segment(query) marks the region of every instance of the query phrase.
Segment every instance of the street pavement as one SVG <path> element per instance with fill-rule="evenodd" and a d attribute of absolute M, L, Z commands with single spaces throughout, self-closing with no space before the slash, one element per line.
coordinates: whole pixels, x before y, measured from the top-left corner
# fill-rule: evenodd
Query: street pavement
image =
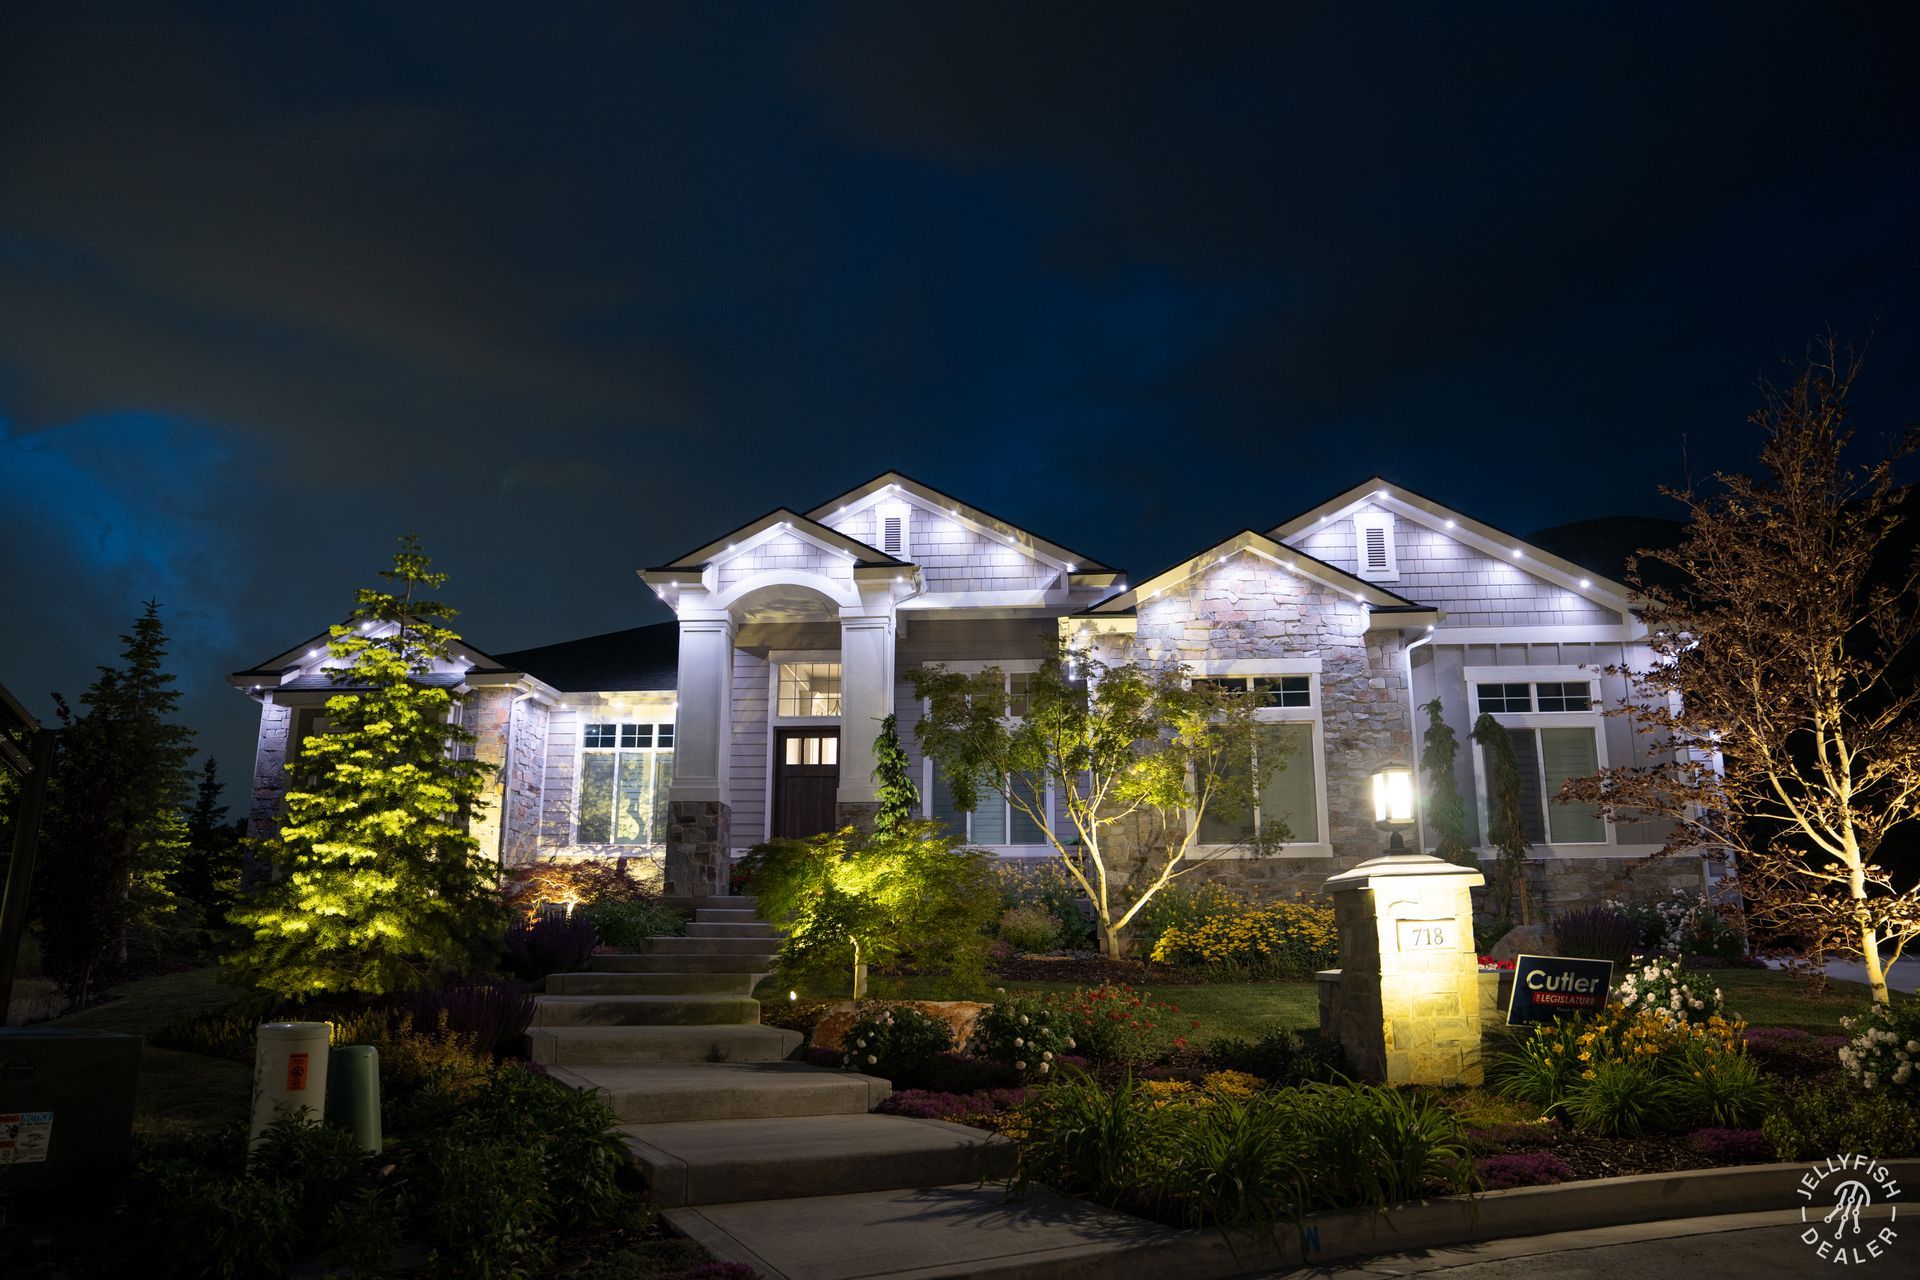
<path fill-rule="evenodd" d="M 1627 1225 L 1493 1241 L 1379 1257 L 1326 1267 L 1267 1273 L 1260 1280 L 1386 1280 L 1393 1277 L 1423 1276 L 1435 1280 L 1598 1280 L 1684 1276 L 1688 1280 L 1749 1280 L 1820 1275 L 1835 1269 L 1835 1258 L 1822 1259 L 1800 1237 L 1806 1229 L 1796 1208 L 1752 1213 Z M 1859 1253 L 1866 1275 L 1911 1276 L 1920 1271 L 1920 1231 L 1899 1231 L 1876 1258 Z M 1885 1227 L 1896 1229 L 1903 1225 L 1871 1211 L 1861 1217 L 1863 1243 Z"/>

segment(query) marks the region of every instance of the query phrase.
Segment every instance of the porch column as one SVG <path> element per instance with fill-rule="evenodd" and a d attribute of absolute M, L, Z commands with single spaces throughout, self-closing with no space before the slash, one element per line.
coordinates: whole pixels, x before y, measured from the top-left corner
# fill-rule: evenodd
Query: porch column
<path fill-rule="evenodd" d="M 875 768 L 874 742 L 885 716 L 893 711 L 896 615 L 890 596 L 863 603 L 859 609 L 843 609 L 841 621 L 841 722 L 837 815 L 840 823 L 870 827 L 878 811 L 878 788 L 872 776 Z"/>
<path fill-rule="evenodd" d="M 729 768 L 730 760 L 733 623 L 728 613 L 705 614 L 683 609 L 680 622 L 674 775 L 670 790 L 663 891 L 669 896 L 721 896 L 729 892 L 730 844 Z"/>

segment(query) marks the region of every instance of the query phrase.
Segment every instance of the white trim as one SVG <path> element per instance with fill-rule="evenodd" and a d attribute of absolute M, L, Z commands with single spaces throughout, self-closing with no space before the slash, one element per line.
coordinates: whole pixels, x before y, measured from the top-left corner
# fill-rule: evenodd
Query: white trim
<path fill-rule="evenodd" d="M 1647 636 L 1644 626 L 1637 622 L 1626 625 L 1602 624 L 1598 625 L 1582 624 L 1527 627 L 1448 626 L 1443 623 L 1435 631 L 1435 643 L 1439 645 L 1555 643 L 1617 643 L 1628 644 L 1644 641 Z"/>
<path fill-rule="evenodd" d="M 921 669 L 928 670 L 937 667 L 960 674 L 977 674 L 989 669 L 996 669 L 1004 673 L 1036 673 L 1043 664 L 1043 659 L 1009 659 L 1000 661 L 986 660 L 973 660 L 940 662 L 932 660 L 924 661 L 920 664 Z"/>
<path fill-rule="evenodd" d="M 808 517 L 841 533 L 831 522 L 887 502 L 902 501 L 928 514 L 949 519 L 993 542 L 1015 547 L 1037 562 L 1064 572 L 1077 562 L 1066 549 L 1027 530 L 990 518 L 963 503 L 934 496 L 897 474 L 891 472 L 875 479 L 876 486 L 864 494 L 831 507 L 831 503 L 814 508 Z M 876 543 L 882 531 L 876 523 Z"/>
<path fill-rule="evenodd" d="M 1243 658 L 1195 661 L 1184 664 L 1192 675 L 1201 678 L 1240 675 L 1252 676 L 1320 674 L 1323 670 L 1323 660 L 1317 656 L 1282 658 Z"/>
<path fill-rule="evenodd" d="M 1469 684 L 1488 683 L 1586 682 L 1592 684 L 1603 674 L 1600 667 L 1575 664 L 1540 664 L 1540 665 L 1490 666 L 1476 665 L 1463 667 L 1464 680 Z"/>
<path fill-rule="evenodd" d="M 862 603 L 858 587 L 804 571 L 778 569 L 765 571 L 744 579 L 723 591 L 711 595 L 705 606 L 714 609 L 728 609 L 745 596 L 764 587 L 778 585 L 796 586 L 814 591 L 842 608 L 859 608 Z M 717 566 L 711 571 L 717 574 Z"/>
<path fill-rule="evenodd" d="M 1356 512 L 1353 518 L 1355 542 L 1355 575 L 1368 581 L 1389 582 L 1398 580 L 1394 517 L 1390 511 L 1375 508 Z M 1367 539 L 1370 532 L 1380 533 L 1384 555 L 1384 564 L 1379 568 L 1373 568 L 1369 562 Z"/>
<path fill-rule="evenodd" d="M 1589 712 L 1490 712 L 1497 723 L 1508 729 L 1578 728 L 1591 730 L 1595 743 L 1596 770 L 1604 770 L 1609 764 L 1600 693 L 1597 687 L 1591 689 Z M 1527 683 L 1531 699 L 1537 699 L 1537 692 L 1530 687 L 1541 680 L 1549 682 L 1584 682 L 1596 687 L 1599 674 L 1592 669 L 1562 666 L 1509 667 L 1505 668 L 1470 667 L 1465 672 L 1510 672 L 1510 678 L 1486 677 L 1484 683 Z M 1564 858 L 1572 850 L 1604 851 L 1604 856 L 1612 856 L 1616 847 L 1616 823 L 1602 817 L 1603 841 L 1555 844 L 1551 842 L 1551 797 L 1545 794 L 1544 775 L 1541 780 L 1543 808 L 1539 816 L 1549 841 L 1529 847 L 1529 857 L 1536 848 Z M 1488 830 L 1489 810 L 1484 748 L 1469 735 L 1467 745 L 1471 747 L 1478 826 L 1483 841 Z M 1477 723 L 1481 713 L 1477 680 L 1470 673 L 1465 678 L 1470 724 Z"/>
<path fill-rule="evenodd" d="M 1243 659 L 1207 664 L 1242 668 L 1220 672 L 1217 676 L 1306 675 L 1309 681 L 1310 703 L 1308 707 L 1261 707 L 1252 712 L 1256 724 L 1306 723 L 1311 725 L 1310 752 L 1314 772 L 1315 806 L 1318 838 L 1314 841 L 1290 842 L 1277 846 L 1279 856 L 1331 856 L 1322 684 L 1319 658 L 1307 659 Z M 1212 857 L 1247 853 L 1237 845 L 1195 844 L 1195 853 Z M 1287 665 L 1298 667 L 1310 662 L 1312 670 L 1284 670 Z M 1189 827 L 1196 820 L 1188 813 Z"/>

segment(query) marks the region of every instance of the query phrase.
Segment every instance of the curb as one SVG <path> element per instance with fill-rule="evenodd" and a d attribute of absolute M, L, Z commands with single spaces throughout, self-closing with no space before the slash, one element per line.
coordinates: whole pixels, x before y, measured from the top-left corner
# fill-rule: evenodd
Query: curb
<path fill-rule="evenodd" d="M 1410 1203 L 1381 1211 L 1359 1210 L 1321 1214 L 1257 1240 L 1233 1240 L 1214 1234 L 1195 1238 L 1193 1264 L 1181 1266 L 1190 1279 L 1231 1277 L 1256 1270 L 1310 1265 L 1489 1240 L 1540 1235 L 1607 1226 L 1798 1207 L 1800 1182 L 1809 1167 L 1808 1163 L 1737 1166 L 1618 1177 L 1478 1193 Z M 1880 1161 L 1899 1179 L 1920 1183 L 1920 1158 Z"/>

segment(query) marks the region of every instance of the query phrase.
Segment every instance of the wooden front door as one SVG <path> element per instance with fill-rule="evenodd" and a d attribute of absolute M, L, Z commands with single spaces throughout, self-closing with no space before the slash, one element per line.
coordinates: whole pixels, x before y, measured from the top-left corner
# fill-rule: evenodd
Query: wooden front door
<path fill-rule="evenodd" d="M 803 838 L 837 828 L 838 729 L 808 729 L 777 730 L 775 761 L 773 837 Z"/>

